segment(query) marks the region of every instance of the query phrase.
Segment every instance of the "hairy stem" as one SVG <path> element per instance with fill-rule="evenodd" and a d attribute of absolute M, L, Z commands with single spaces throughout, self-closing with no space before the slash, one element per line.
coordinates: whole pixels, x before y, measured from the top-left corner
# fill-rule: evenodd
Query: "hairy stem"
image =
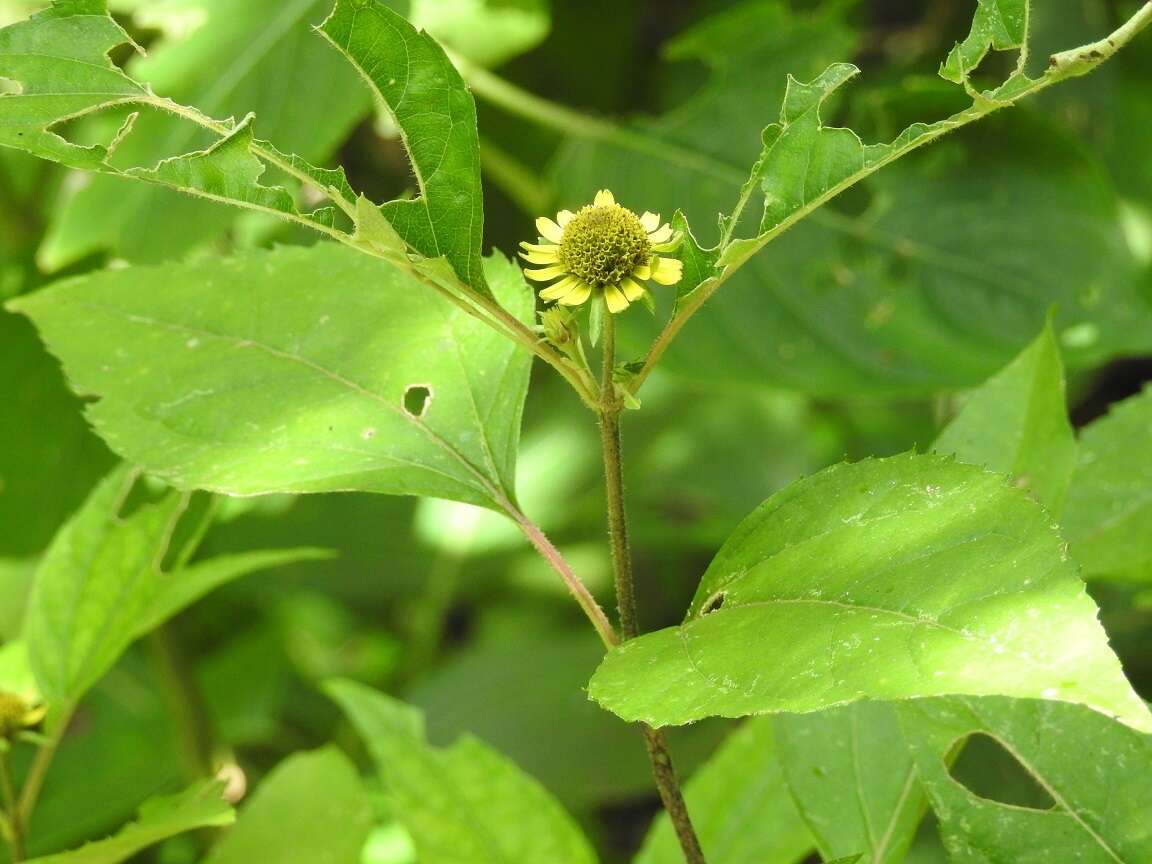
<path fill-rule="evenodd" d="M 636 637 L 639 633 L 636 598 L 624 500 L 620 422 L 623 403 L 617 393 L 614 381 L 615 349 L 615 322 L 613 313 L 605 311 L 603 318 L 602 345 L 603 361 L 599 420 L 606 487 L 607 518 L 622 638 L 626 640 Z M 640 724 L 661 801 L 670 818 L 687 864 L 707 864 L 686 805 L 664 733 L 646 724 Z"/>
<path fill-rule="evenodd" d="M 613 626 L 596 600 L 586 586 L 540 528 L 516 508 L 510 505 L 506 510 L 539 553 L 553 570 L 558 573 L 595 629 L 605 647 L 610 649 L 619 643 L 619 638 Z"/>

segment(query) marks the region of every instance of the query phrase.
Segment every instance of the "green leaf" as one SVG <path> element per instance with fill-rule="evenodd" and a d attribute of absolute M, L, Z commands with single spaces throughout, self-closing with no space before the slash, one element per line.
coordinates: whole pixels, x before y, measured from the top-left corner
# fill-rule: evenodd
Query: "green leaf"
<path fill-rule="evenodd" d="M 382 206 L 383 214 L 410 246 L 429 258 L 446 258 L 462 281 L 481 293 L 487 293 L 481 258 L 483 238 L 483 208 L 476 113 L 472 96 L 441 47 L 427 33 L 419 33 L 405 19 L 378 0 L 339 0 L 318 31 L 346 56 L 390 110 L 400 130 L 419 188 L 419 198 L 389 202 Z"/>
<path fill-rule="evenodd" d="M 126 518 L 119 513 L 138 476 L 129 466 L 121 466 L 100 482 L 80 510 L 59 530 L 37 569 L 26 613 L 25 632 L 31 664 L 41 691 L 50 702 L 62 704 L 74 703 L 105 673 L 136 636 L 136 624 L 156 592 L 160 569 L 173 531 L 188 501 L 178 493 L 170 492 L 154 503 L 144 504 Z"/>
<path fill-rule="evenodd" d="M 807 715 L 781 715 L 773 719 L 784 777 L 819 850 L 826 859 L 864 849 L 868 864 L 895 864 L 904 860 L 927 805 L 894 708 L 888 703 L 862 702 Z"/>
<path fill-rule="evenodd" d="M 1028 490 L 1053 514 L 1059 514 L 1076 463 L 1077 445 L 1067 412 L 1063 368 L 1060 351 L 1049 323 L 1041 334 L 1016 358 L 971 395 L 960 412 L 938 437 L 932 448 L 936 453 L 956 455 L 957 459 L 1014 477 L 1017 485 Z"/>
<path fill-rule="evenodd" d="M 160 626 L 181 611 L 192 605 L 219 587 L 249 574 L 301 562 L 328 560 L 335 556 L 329 549 L 306 548 L 259 550 L 228 556 L 221 556 L 188 566 L 162 580 L 148 606 L 137 621 L 136 634 L 141 636 Z"/>
<path fill-rule="evenodd" d="M 239 5 L 231 0 L 197 0 L 195 12 L 202 23 L 180 38 L 167 37 L 150 45 L 147 57 L 137 57 L 126 66 L 129 75 L 158 93 L 215 117 L 243 116 L 255 112 L 261 134 L 309 161 L 326 160 L 370 107 L 370 98 L 357 84 L 355 72 L 313 35 L 311 26 L 329 8 L 327 0 L 250 0 Z M 131 184 L 100 175 L 70 191 L 54 219 L 38 258 L 53 270 L 103 248 L 131 261 L 155 261 L 174 257 L 217 236 L 235 219 L 235 211 L 186 196 L 178 196 L 151 184 Z M 113 162 L 118 166 L 152 167 L 170 156 L 198 149 L 215 138 L 197 126 L 166 112 L 149 111 L 137 119 L 132 134 L 119 144 Z"/>
<path fill-rule="evenodd" d="M 1131 249 L 1125 245 L 1118 196 L 1081 145 L 1021 110 L 986 119 L 862 180 L 850 203 L 833 202 L 793 225 L 807 211 L 796 204 L 832 187 L 844 165 L 857 159 L 869 169 L 926 140 L 917 118 L 955 118 L 965 94 L 940 82 L 917 82 L 917 87 L 855 88 L 844 98 L 872 123 L 879 119 L 885 145 L 865 145 L 858 155 L 850 133 L 816 122 L 810 85 L 794 84 L 791 132 L 770 126 L 770 158 L 781 177 L 765 178 L 766 162 L 756 174 L 787 199 L 768 210 L 792 215 L 756 243 L 770 241 L 703 306 L 664 358 L 664 367 L 694 382 L 781 386 L 823 395 L 926 393 L 976 386 L 1006 363 L 1036 334 L 1053 304 L 1058 307 L 1056 327 L 1071 367 L 1080 368 L 1152 346 L 1152 329 Z M 762 127 L 784 101 L 787 77 L 833 85 L 820 71 L 859 51 L 838 15 L 800 16 L 775 3 L 743 3 L 712 17 L 671 43 L 670 59 L 703 61 L 712 71 L 706 84 L 655 121 L 636 121 L 619 140 L 567 143 L 550 174 L 564 206 L 573 206 L 604 185 L 633 208 L 685 212 L 702 247 L 719 240 L 708 229 L 718 212 L 731 212 L 749 164 L 763 156 Z M 641 352 L 653 334 L 641 316 L 623 316 L 630 350 Z M 761 187 L 753 181 L 744 188 L 748 204 L 761 195 Z M 840 88 L 824 106 L 829 119 L 833 113 Z M 663 77 L 673 87 L 686 76 L 669 73 Z M 728 249 L 728 258 L 755 245 Z"/>
<path fill-rule="evenodd" d="M 222 797 L 220 785 L 212 780 L 192 787 L 177 795 L 153 798 L 141 805 L 138 820 L 126 826 L 113 836 L 65 853 L 36 858 L 27 864 L 120 864 L 142 850 L 172 836 L 200 828 L 221 827 L 232 823 L 234 816 L 232 809 Z"/>
<path fill-rule="evenodd" d="M 791 799 L 777 757 L 778 746 L 768 719 L 753 719 L 734 731 L 718 751 L 685 785 L 685 799 L 708 860 L 730 864 L 790 864 L 804 860 L 812 847 L 812 838 Z M 651 828 L 635 864 L 683 864 L 683 855 L 667 814 L 662 812 Z"/>
<path fill-rule="evenodd" d="M 357 683 L 336 681 L 326 687 L 365 740 L 383 778 L 395 815 L 413 837 L 421 864 L 491 864 L 494 860 L 511 864 L 592 864 L 596 857 L 576 826 L 545 790 L 506 759 L 477 740 L 466 736 L 447 749 L 433 748 L 425 741 L 421 714 L 410 707 Z"/>
<path fill-rule="evenodd" d="M 980 63 L 991 49 L 998 51 L 1008 51 L 1021 48 L 1027 42 L 1029 11 L 1028 0 L 978 0 L 978 7 L 974 16 L 970 32 L 963 42 L 957 44 L 941 66 L 940 75 L 946 79 L 958 83 L 965 83 L 971 73 Z"/>
<path fill-rule="evenodd" d="M 519 633 L 515 637 L 466 647 L 423 678 L 405 697 L 424 713 L 430 739 L 447 742 L 466 734 L 474 735 L 513 761 L 552 792 L 569 809 L 583 813 L 608 800 L 621 800 L 646 794 L 652 789 L 651 767 L 642 746 L 637 746 L 636 732 L 579 695 L 583 686 L 603 655 L 603 646 L 592 633 L 549 630 L 545 634 Z M 670 741 L 678 769 L 687 773 L 718 741 L 718 731 L 701 724 L 685 730 Z M 600 755 L 597 759 L 586 758 L 591 751 Z M 493 691 L 503 695 L 494 701 Z M 555 579 L 550 570 L 544 578 Z M 555 482 L 555 471 L 547 474 Z"/>
<path fill-rule="evenodd" d="M 252 864 L 261 860 L 281 864 L 360 864 L 364 847 L 375 820 L 372 804 L 354 767 L 345 756 L 334 748 L 293 755 L 284 760 L 261 782 L 254 795 L 241 811 L 235 826 L 224 835 L 205 860 L 204 864 Z"/>
<path fill-rule="evenodd" d="M 909 703 L 900 709 L 921 778 L 939 818 L 941 832 L 952 862 L 1010 861 L 1014 864 L 1039 864 L 1059 860 L 1112 864 L 1152 859 L 1152 842 L 1147 817 L 1152 808 L 1152 738 L 1075 704 L 994 698 L 952 699 Z M 1055 808 L 1042 810 L 1004 804 L 976 796 L 949 774 L 944 755 L 973 733 L 984 733 L 1000 743 L 1054 800 Z"/>
<path fill-rule="evenodd" d="M 131 39 L 107 14 L 104 0 L 56 0 L 51 7 L 28 19 L 0 30 L 0 64 L 19 91 L 0 96 L 0 146 L 13 147 L 69 167 L 168 185 L 193 195 L 287 218 L 332 236 L 343 236 L 332 227 L 334 214 L 328 206 L 309 213 L 299 208 L 286 189 L 262 185 L 259 180 L 268 165 L 315 187 L 342 205 L 351 208 L 346 182 L 333 180 L 333 173 L 314 168 L 299 157 L 287 157 L 272 147 L 252 140 L 249 122 L 216 121 L 199 111 L 154 94 L 147 85 L 130 77 L 109 59 L 109 52 Z M 210 140 L 225 139 L 224 145 L 186 154 L 157 164 L 145 146 L 139 153 L 144 162 L 122 164 L 116 157 L 131 154 L 119 147 L 132 136 L 138 113 L 124 114 L 130 107 L 158 111 L 178 117 L 211 134 Z M 115 110 L 119 131 L 104 136 L 104 143 L 82 144 L 65 139 L 58 130 L 66 121 Z"/>
<path fill-rule="evenodd" d="M 1079 461 L 1074 473 L 1062 522 L 1070 543 L 1072 554 L 1090 575 L 1106 575 L 1146 568 L 1152 561 L 1152 458 L 1148 445 L 1149 431 L 1152 427 L 1152 391 L 1151 387 L 1113 407 L 1108 415 L 1088 425 L 1081 433 Z"/>
<path fill-rule="evenodd" d="M 446 46 L 458 52 L 473 62 L 487 66 L 496 66 L 539 45 L 549 33 L 551 21 L 548 0 L 412 0 L 408 16 L 414 27 L 427 30 Z"/>
<path fill-rule="evenodd" d="M 90 420 L 115 451 L 178 488 L 203 488 L 237 495 L 354 490 L 450 498 L 502 510 L 514 496 L 513 472 L 531 356 L 399 269 L 341 246 L 323 244 L 309 249 L 287 248 L 183 265 L 109 271 L 65 282 L 14 302 L 11 307 L 31 316 L 79 392 L 100 397 L 88 410 Z M 524 322 L 532 315 L 532 300 L 515 265 L 495 257 L 486 263 L 499 300 Z"/>
<path fill-rule="evenodd" d="M 0 364 L 0 391 L 3 395 L 3 408 L 0 412 L 0 525 L 20 525 L 19 530 L 0 530 L 0 557 L 24 557 L 39 554 L 51 539 L 56 529 L 84 499 L 94 483 L 115 464 L 106 448 L 86 427 L 81 414 L 82 404 L 70 393 L 57 364 L 43 348 L 29 322 L 0 309 L 0 339 L 5 363 Z"/>
<path fill-rule="evenodd" d="M 889 700 L 955 693 L 1049 698 L 1083 703 L 1141 729 L 1152 729 L 1152 715 L 1124 678 L 1075 568 L 1043 509 L 1000 477 L 941 457 L 908 455 L 834 466 L 773 496 L 739 526 L 705 573 L 684 624 L 633 639 L 610 652 L 590 683 L 589 695 L 619 716 L 656 725 L 680 724 L 715 715 L 732 716 L 782 711 L 809 712 L 864 698 Z"/>
<path fill-rule="evenodd" d="M 175 529 L 188 504 L 188 497 L 172 491 L 124 516 L 120 513 L 137 480 L 136 471 L 123 465 L 99 483 L 83 506 L 59 531 L 36 569 L 24 625 L 31 663 L 42 692 L 52 703 L 74 704 L 113 665 L 131 642 L 222 583 L 261 568 L 319 556 L 315 550 L 264 551 L 217 559 L 166 573 L 162 568 Z"/>

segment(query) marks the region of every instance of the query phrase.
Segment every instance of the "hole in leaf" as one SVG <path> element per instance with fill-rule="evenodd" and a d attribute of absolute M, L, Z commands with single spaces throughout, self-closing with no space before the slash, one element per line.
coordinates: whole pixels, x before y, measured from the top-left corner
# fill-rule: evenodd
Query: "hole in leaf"
<path fill-rule="evenodd" d="M 707 615 L 718 610 L 723 606 L 726 596 L 725 592 L 720 592 L 710 597 L 700 612 L 701 616 Z"/>
<path fill-rule="evenodd" d="M 949 770 L 952 778 L 978 797 L 1002 804 L 1040 810 L 1054 809 L 1056 805 L 1050 794 L 1040 785 L 1032 774 L 996 739 L 984 733 L 975 733 L 968 737 L 958 758 Z"/>
<path fill-rule="evenodd" d="M 432 400 L 432 392 L 429 387 L 422 385 L 411 385 L 406 389 L 403 399 L 404 410 L 411 416 L 419 419 L 425 415 Z"/>

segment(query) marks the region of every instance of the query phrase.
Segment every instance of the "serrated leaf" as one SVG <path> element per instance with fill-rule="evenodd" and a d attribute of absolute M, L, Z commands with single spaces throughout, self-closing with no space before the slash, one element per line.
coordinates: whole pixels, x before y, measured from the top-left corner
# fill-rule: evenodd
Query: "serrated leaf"
<path fill-rule="evenodd" d="M 147 57 L 134 57 L 125 67 L 131 78 L 158 93 L 214 117 L 257 115 L 259 134 L 311 161 L 326 160 L 360 117 L 370 111 L 370 98 L 357 85 L 355 73 L 312 32 L 312 25 L 328 10 L 328 0 L 245 0 L 198 0 L 192 12 L 199 24 L 150 43 Z M 51 269 L 64 266 L 91 252 L 107 249 L 117 257 L 142 263 L 172 258 L 219 235 L 236 217 L 235 211 L 186 196 L 176 196 L 152 184 L 126 183 L 99 175 L 82 184 L 71 184 L 51 222 L 38 259 Z M 139 116 L 132 133 L 118 147 L 113 162 L 118 166 L 151 168 L 164 159 L 203 148 L 213 138 L 196 125 L 167 113 L 150 111 Z M 84 127 L 86 134 L 95 134 L 102 117 Z M 158 26 L 137 11 L 136 24 Z M 315 184 L 322 191 L 330 184 Z"/>
<path fill-rule="evenodd" d="M 263 779 L 252 798 L 244 805 L 235 824 L 212 849 L 203 864 L 252 864 L 263 861 L 285 864 L 360 864 L 365 844 L 375 820 L 372 803 L 354 766 L 338 750 L 328 748 L 289 756 Z"/>
<path fill-rule="evenodd" d="M 778 760 L 778 745 L 769 719 L 753 719 L 734 731 L 713 756 L 685 785 L 685 798 L 707 860 L 733 864 L 790 864 L 805 860 L 813 845 L 812 838 L 791 799 Z M 667 814 L 663 812 L 653 824 L 634 864 L 683 864 L 683 855 Z"/>
<path fill-rule="evenodd" d="M 174 531 L 188 504 L 188 497 L 172 491 L 124 516 L 120 512 L 138 477 L 133 469 L 122 465 L 101 481 L 78 512 L 59 531 L 36 569 L 23 626 L 30 659 L 40 690 L 49 701 L 63 706 L 75 704 L 108 670 L 134 640 L 223 583 L 259 569 L 317 556 L 316 550 L 289 550 L 251 553 L 215 559 L 166 573 L 162 566 Z"/>
<path fill-rule="evenodd" d="M 704 305 L 664 358 L 664 368 L 700 383 L 721 379 L 757 387 L 782 386 L 825 395 L 920 393 L 974 387 L 1006 363 L 1035 335 L 1053 304 L 1069 367 L 1080 368 L 1152 346 L 1152 333 L 1132 254 L 1124 242 L 1117 195 L 1083 149 L 1051 126 L 1017 111 L 949 136 L 917 156 L 899 156 L 942 124 L 922 128 L 908 121 L 941 117 L 958 123 L 957 88 L 937 82 L 915 88 L 842 88 L 832 95 L 881 120 L 887 145 L 865 146 L 859 162 L 872 167 L 899 158 L 864 181 L 847 209 L 834 203 L 804 217 L 810 205 L 794 211 L 796 189 L 829 190 L 843 156 L 844 130 L 813 125 L 811 111 L 776 146 L 773 159 L 793 155 L 783 187 L 793 214 L 764 237 L 765 246 Z M 718 212 L 730 212 L 749 165 L 760 156 L 763 121 L 779 113 L 788 72 L 801 82 L 815 80 L 828 65 L 858 52 L 843 21 L 834 14 L 803 18 L 774 3 L 742 3 L 706 20 L 672 43 L 669 58 L 702 60 L 712 72 L 698 93 L 655 121 L 638 121 L 629 127 L 627 142 L 571 142 L 560 152 L 551 176 L 567 206 L 605 185 L 636 208 L 685 212 L 703 247 L 716 242 L 707 230 Z M 631 350 L 643 351 L 644 321 L 625 315 Z M 841 158 L 805 167 L 807 156 L 821 157 L 827 147 Z M 764 199 L 754 176 L 746 191 L 750 203 Z M 755 241 L 728 249 L 731 257 L 756 251 Z M 813 134 L 799 141 L 801 128 Z"/>
<path fill-rule="evenodd" d="M 1069 539 L 1072 553 L 1088 573 L 1095 575 L 1115 574 L 1147 567 L 1152 561 L 1152 454 L 1148 446 L 1152 425 L 1152 391 L 1152 387 L 1112 407 L 1108 415 L 1088 425 L 1081 433 L 1079 460 L 1072 479 L 1062 523 Z"/>
<path fill-rule="evenodd" d="M 913 701 L 899 708 L 922 781 L 930 796 L 951 861 L 960 864 L 1007 860 L 1017 864 L 1046 864 L 1055 860 L 1113 864 L 1151 860 L 1152 842 L 1147 817 L 1152 805 L 1152 738 L 1075 704 L 992 698 Z M 976 796 L 949 774 L 944 754 L 973 733 L 984 733 L 1000 743 L 1054 800 L 1055 808 L 1042 810 L 1004 804 Z"/>
<path fill-rule="evenodd" d="M 221 795 L 221 785 L 212 780 L 192 787 L 177 795 L 152 798 L 140 807 L 138 819 L 107 839 L 92 842 L 76 850 L 33 859 L 27 864 L 120 864 L 142 850 L 172 836 L 200 828 L 221 827 L 232 823 L 235 814 Z"/>
<path fill-rule="evenodd" d="M 990 50 L 1007 51 L 1021 48 L 1027 41 L 1029 17 L 1029 0 L 978 0 L 978 5 L 968 36 L 954 47 L 940 68 L 940 75 L 946 79 L 958 83 L 965 83 L 971 73 L 981 62 Z"/>
<path fill-rule="evenodd" d="M 481 259 L 483 236 L 483 208 L 475 105 L 458 72 L 432 37 L 416 31 L 405 19 L 378 0 L 339 0 L 319 30 L 357 69 L 393 115 L 408 151 L 419 190 L 418 198 L 387 202 L 381 209 L 388 220 L 409 245 L 428 258 L 446 258 L 462 281 L 481 293 L 487 293 Z"/>
<path fill-rule="evenodd" d="M 864 698 L 889 700 L 956 693 L 1049 698 L 1084 703 L 1140 729 L 1152 729 L 1152 715 L 1125 679 L 1096 617 L 1096 610 L 1043 509 L 997 475 L 939 457 L 908 455 L 833 467 L 789 487 L 768 500 L 738 527 L 705 573 L 684 624 L 633 639 L 610 652 L 590 683 L 589 695 L 619 716 L 656 725 L 681 724 L 710 716 L 813 711 Z"/>
<path fill-rule="evenodd" d="M 495 860 L 511 864 L 593 864 L 596 856 L 578 828 L 542 787 L 499 754 L 469 736 L 446 749 L 433 748 L 425 741 L 422 716 L 415 709 L 360 684 L 339 681 L 329 683 L 327 691 L 346 713 L 372 752 L 397 818 L 412 836 L 421 864 L 490 864 Z"/>
<path fill-rule="evenodd" d="M 167 185 L 193 195 L 277 215 L 334 236 L 331 208 L 320 208 L 314 214 L 301 209 L 287 190 L 257 182 L 269 164 L 309 184 L 326 172 L 253 140 L 247 124 L 214 120 L 203 113 L 154 94 L 148 86 L 130 77 L 109 59 L 108 52 L 131 40 L 107 14 L 104 0 L 56 0 L 50 8 L 0 31 L 0 64 L 18 91 L 0 95 L 0 145 L 16 148 L 69 167 Z M 119 149 L 132 135 L 136 117 L 130 113 L 114 135 L 105 135 L 105 144 L 77 144 L 63 137 L 58 128 L 69 120 L 110 111 L 120 112 L 138 107 L 172 115 L 225 141 L 222 147 L 195 151 L 156 165 L 145 147 L 140 151 L 142 162 L 122 164 L 113 157 L 128 152 Z M 334 196 L 345 183 L 321 187 L 321 191 Z M 350 208 L 351 201 L 336 202 Z"/>
<path fill-rule="evenodd" d="M 1060 352 L 1049 322 L 1042 333 L 1009 364 L 970 395 L 960 412 L 942 432 L 932 447 L 935 452 L 954 455 L 963 461 L 1014 477 L 1018 485 L 1028 490 L 1053 514 L 1059 514 L 1076 463 L 1077 451 L 1075 436 L 1068 418 L 1063 369 Z"/>
<path fill-rule="evenodd" d="M 825 858 L 848 854 L 847 861 L 859 857 L 855 850 L 863 850 L 868 864 L 896 864 L 904 860 L 927 804 L 895 712 L 890 703 L 860 702 L 807 715 L 782 714 L 772 719 L 783 773 L 798 809 L 816 841 L 817 848 Z"/>
<path fill-rule="evenodd" d="M 235 495 L 352 490 L 444 497 L 504 510 L 514 498 L 513 472 L 531 356 L 399 269 L 345 247 L 323 244 L 307 249 L 287 248 L 183 265 L 109 271 L 66 282 L 13 302 L 12 307 L 32 317 L 79 392 L 100 397 L 88 410 L 90 420 L 113 449 L 178 488 L 203 488 Z M 487 265 L 501 302 L 526 322 L 533 303 L 516 266 L 495 257 Z"/>

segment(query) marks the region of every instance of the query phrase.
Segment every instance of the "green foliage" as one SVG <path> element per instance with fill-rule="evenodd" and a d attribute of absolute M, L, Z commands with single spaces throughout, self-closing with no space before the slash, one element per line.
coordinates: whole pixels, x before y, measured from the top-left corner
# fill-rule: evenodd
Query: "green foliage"
<path fill-rule="evenodd" d="M 505 861 L 510 864 L 549 861 L 559 864 L 594 862 L 596 857 L 573 822 L 538 784 L 505 759 L 475 739 L 466 736 L 444 751 L 428 745 L 424 738 L 422 717 L 417 711 L 382 694 L 349 682 L 332 682 L 327 689 L 353 722 L 372 753 L 397 815 L 412 836 L 421 862 L 428 864 Z"/>
<path fill-rule="evenodd" d="M 479 147 L 473 99 L 441 47 L 428 35 L 415 32 L 403 18 L 380 3 L 357 0 L 338 0 L 330 16 L 318 30 L 357 68 L 394 117 L 409 153 L 420 193 L 416 199 L 390 202 L 382 208 L 385 216 L 408 245 L 429 258 L 445 257 L 464 283 L 483 293 L 485 287 L 481 256 L 483 221 Z"/>
<path fill-rule="evenodd" d="M 118 453 L 180 488 L 202 488 L 240 495 L 347 490 L 433 495 L 506 510 L 514 499 L 513 470 L 528 369 L 527 356 L 400 270 L 336 245 L 247 254 L 230 260 L 102 273 L 67 282 L 11 304 L 34 319 L 79 391 L 101 397 L 88 410 L 91 421 Z M 530 301 L 519 274 L 506 262 L 493 257 L 487 266 L 499 298 L 526 319 Z M 106 338 L 115 331 L 119 350 L 109 355 Z M 429 345 L 436 359 L 411 349 Z M 166 291 L 153 290 L 158 279 Z"/>
<path fill-rule="evenodd" d="M 362 851 L 373 821 L 373 809 L 367 793 L 353 765 L 338 750 L 326 749 L 295 755 L 286 760 L 264 779 L 255 794 L 242 810 L 236 824 L 213 849 L 205 864 L 246 864 L 261 860 L 275 861 L 284 864 L 312 864 L 318 860 L 334 864 L 360 864 Z"/>
<path fill-rule="evenodd" d="M 1096 611 L 1045 512 L 997 475 L 937 457 L 907 456 L 832 467 L 771 497 L 738 527 L 704 574 L 684 624 L 632 640 L 611 651 L 591 680 L 589 695 L 621 717 L 657 725 L 685 723 L 713 715 L 732 716 L 783 711 L 809 712 L 859 698 L 896 699 L 958 693 L 1054 698 L 1087 704 L 1144 730 L 1152 730 L 1152 716 L 1124 678 L 1096 617 Z"/>
<path fill-rule="evenodd" d="M 550 4 L 545 0 L 0 0 L 0 301 L 0 376 L 0 835 L 2 864 L 320 862 L 356 864 L 623 864 L 796 864 L 809 858 L 863 864 L 1148 859 L 1152 726 L 1147 696 L 1152 398 L 1142 361 L 1152 346 L 1152 185 L 1146 170 L 1149 5 L 970 0 L 968 11 L 948 4 L 770 0 Z M 671 221 L 683 277 L 640 312 L 612 315 L 601 304 L 543 316 L 509 251 L 536 230 L 555 235 L 603 187 L 648 222 Z"/>
<path fill-rule="evenodd" d="M 1023 864 L 1053 860 L 1053 855 L 1081 861 L 1140 861 L 1152 854 L 1146 816 L 1152 800 L 1152 789 L 1146 769 L 1152 745 L 1151 738 L 1079 706 L 1052 702 L 987 698 L 916 702 L 899 709 L 911 722 L 906 728 L 920 776 L 940 820 L 942 835 L 953 862 L 985 861 L 998 858 Z M 951 776 L 941 756 L 970 734 L 983 732 L 1002 744 L 1056 803 L 1052 809 L 1042 810 L 1011 806 L 975 796 Z M 1090 758 L 1071 758 L 1071 754 L 1086 754 Z"/>
<path fill-rule="evenodd" d="M 1080 455 L 1071 486 L 1064 522 L 1074 554 L 1090 574 L 1152 573 L 1152 503 L 1147 494 L 1152 478 L 1152 457 L 1147 446 L 1148 433 L 1152 426 L 1152 389 L 1146 389 L 1143 393 L 1119 403 L 1108 416 L 1095 421 L 1083 430 L 1080 445 Z"/>
<path fill-rule="evenodd" d="M 862 702 L 809 715 L 781 715 L 773 720 L 784 777 L 822 855 L 829 858 L 862 848 L 867 861 L 879 864 L 904 860 L 926 806 L 911 754 L 907 750 L 894 707 L 886 703 Z"/>
<path fill-rule="evenodd" d="M 1077 444 L 1067 414 L 1063 370 L 1059 348 L 1049 325 L 1040 336 L 1006 367 L 973 392 L 961 411 L 933 444 L 934 450 L 1015 478 L 1018 485 L 1028 490 L 1055 515 L 1060 512 L 1077 459 Z"/>
<path fill-rule="evenodd" d="M 138 475 L 125 465 L 103 480 L 75 516 L 64 525 L 46 552 L 34 576 L 24 627 L 31 663 L 41 693 L 53 703 L 71 706 L 106 672 L 134 639 L 154 628 L 220 584 L 264 567 L 320 556 L 316 550 L 285 550 L 214 559 L 185 569 L 181 564 L 189 549 L 177 554 L 174 568 L 164 567 L 178 523 L 188 506 L 188 497 L 172 491 L 126 515 L 122 511 Z"/>
<path fill-rule="evenodd" d="M 28 864 L 120 864 L 142 850 L 175 835 L 200 828 L 227 826 L 235 819 L 232 809 L 221 797 L 219 783 L 204 783 L 190 788 L 180 794 L 152 799 L 142 804 L 137 821 L 126 826 L 114 836 L 94 842 L 73 851 L 34 859 Z"/>
<path fill-rule="evenodd" d="M 778 760 L 778 736 L 774 734 L 772 721 L 754 718 L 732 733 L 718 751 L 693 777 L 684 792 L 705 851 L 710 859 L 728 864 L 756 864 L 767 861 L 783 864 L 804 861 L 813 844 L 812 837 L 794 806 Z M 651 828 L 635 864 L 677 864 L 683 858 L 667 815 L 662 815 Z"/>

